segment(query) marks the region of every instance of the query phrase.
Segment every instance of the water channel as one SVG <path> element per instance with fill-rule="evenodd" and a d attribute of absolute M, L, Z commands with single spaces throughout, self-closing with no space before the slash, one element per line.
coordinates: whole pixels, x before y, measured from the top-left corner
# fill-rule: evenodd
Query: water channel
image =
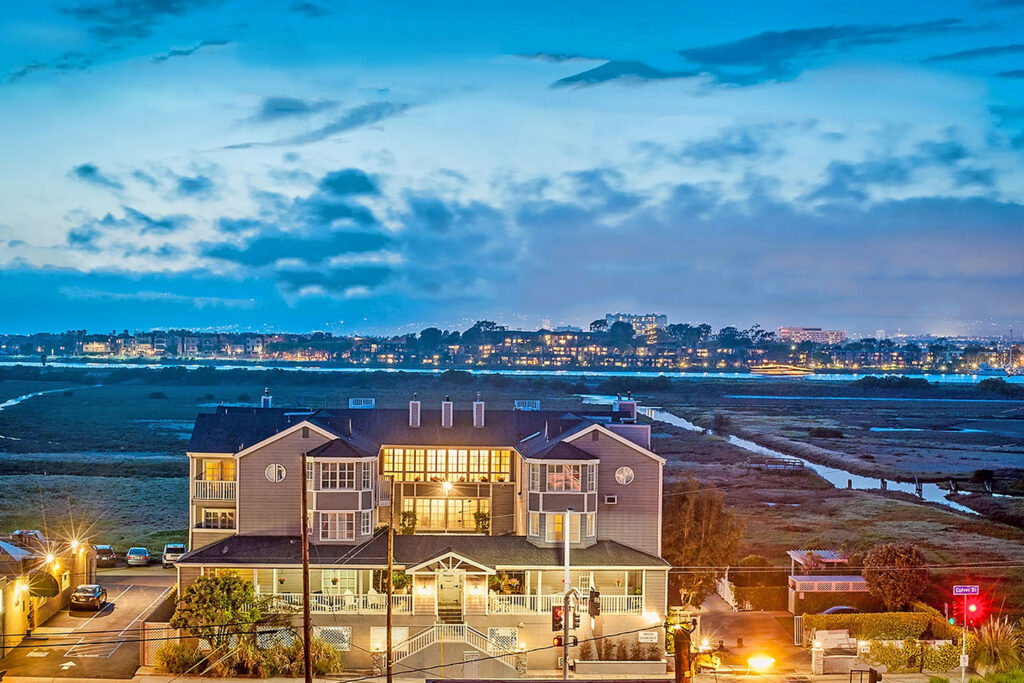
<path fill-rule="evenodd" d="M 922 483 L 918 484 L 867 477 L 838 468 L 822 465 L 763 446 L 752 441 L 729 434 L 726 438 L 727 442 L 744 450 L 758 455 L 798 460 L 808 469 L 816 473 L 837 488 L 848 488 L 873 491 L 883 489 L 888 490 L 904 492 L 918 497 L 925 501 L 939 504 L 951 509 L 974 515 L 979 514 L 971 509 L 948 499 L 946 491 L 933 483 Z M 705 429 L 687 420 L 658 407 L 649 407 L 637 406 L 640 412 L 653 420 L 660 421 L 690 431 L 705 433 Z M 584 403 L 608 405 L 617 399 L 613 396 L 593 395 L 579 395 Z"/>

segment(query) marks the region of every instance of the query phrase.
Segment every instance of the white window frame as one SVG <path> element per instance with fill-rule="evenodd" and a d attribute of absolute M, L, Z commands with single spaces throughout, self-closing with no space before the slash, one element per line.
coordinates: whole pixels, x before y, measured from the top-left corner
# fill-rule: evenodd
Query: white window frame
<path fill-rule="evenodd" d="M 207 529 L 235 529 L 237 525 L 234 508 L 203 508 L 202 513 L 202 528 Z M 207 525 L 206 513 L 213 513 L 219 520 L 225 515 L 230 516 L 230 526 L 223 526 L 218 524 L 218 526 L 211 526 Z"/>
<path fill-rule="evenodd" d="M 597 489 L 597 464 L 591 464 L 587 466 L 587 475 L 586 492 L 595 492 Z"/>
<path fill-rule="evenodd" d="M 594 537 L 596 534 L 596 513 L 592 512 L 586 514 L 586 537 Z"/>
<path fill-rule="evenodd" d="M 564 539 L 565 528 L 562 528 L 563 538 L 556 538 L 554 531 L 556 525 L 554 521 L 556 517 L 564 522 L 564 513 L 546 513 L 545 518 L 545 542 L 562 542 Z"/>
<path fill-rule="evenodd" d="M 582 515 L 578 513 L 569 513 L 569 521 L 570 543 L 581 543 L 581 519 Z"/>
<path fill-rule="evenodd" d="M 321 541 L 347 541 L 355 539 L 355 512 L 321 512 L 320 527 L 319 537 Z"/>
<path fill-rule="evenodd" d="M 546 465 L 547 485 L 546 490 L 552 492 L 580 492 L 582 489 L 582 466 L 569 464 L 556 464 L 554 465 Z M 579 488 L 572 488 L 569 484 L 570 480 L 579 484 Z M 575 470 L 578 474 L 574 477 L 569 474 Z M 554 481 L 551 475 L 555 475 Z"/>
<path fill-rule="evenodd" d="M 368 462 L 362 462 L 362 475 L 361 480 L 362 484 L 361 489 L 367 490 L 372 488 L 372 465 Z"/>
<path fill-rule="evenodd" d="M 529 491 L 538 492 L 541 490 L 541 465 L 538 463 L 529 463 Z"/>
<path fill-rule="evenodd" d="M 373 512 L 368 510 L 366 511 L 362 511 L 361 516 L 361 524 L 360 531 L 361 535 L 368 535 L 372 533 L 373 527 Z"/>
<path fill-rule="evenodd" d="M 540 512 L 529 512 L 528 523 L 528 535 L 534 537 L 539 536 L 540 516 Z"/>
<path fill-rule="evenodd" d="M 286 468 L 282 465 L 278 463 L 271 463 L 265 470 L 265 477 L 272 483 L 278 483 L 282 481 L 286 478 L 287 474 Z"/>
<path fill-rule="evenodd" d="M 332 463 L 321 463 L 320 482 L 320 490 L 353 490 L 355 487 L 355 463 L 350 463 L 330 462 Z"/>

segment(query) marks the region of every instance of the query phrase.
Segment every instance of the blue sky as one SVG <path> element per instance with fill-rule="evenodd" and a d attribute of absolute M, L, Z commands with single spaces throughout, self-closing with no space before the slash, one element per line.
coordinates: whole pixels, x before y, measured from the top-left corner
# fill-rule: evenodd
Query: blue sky
<path fill-rule="evenodd" d="M 352 332 L 404 332 L 432 325 L 462 329 L 481 317 L 516 326 L 583 324 L 610 311 L 665 312 L 675 321 L 843 326 L 853 332 L 1003 333 L 1024 316 L 1024 0 L 953 2 L 519 3 L 184 0 L 65 0 L 21 4 L 0 18 L 0 331 L 171 327 Z"/>

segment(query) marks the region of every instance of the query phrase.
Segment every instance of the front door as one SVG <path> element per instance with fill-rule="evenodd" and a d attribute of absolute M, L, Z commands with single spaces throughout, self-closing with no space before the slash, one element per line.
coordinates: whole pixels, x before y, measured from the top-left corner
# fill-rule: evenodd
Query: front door
<path fill-rule="evenodd" d="M 464 576 L 464 570 L 439 569 L 437 575 L 437 606 L 438 614 L 442 621 L 451 622 L 457 622 L 461 621 L 463 610 Z"/>

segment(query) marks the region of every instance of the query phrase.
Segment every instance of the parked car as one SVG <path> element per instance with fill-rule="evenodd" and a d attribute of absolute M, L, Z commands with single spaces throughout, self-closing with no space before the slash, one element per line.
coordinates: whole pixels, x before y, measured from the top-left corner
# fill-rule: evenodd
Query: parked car
<path fill-rule="evenodd" d="M 851 606 L 833 606 L 820 613 L 823 614 L 858 614 L 862 611 Z"/>
<path fill-rule="evenodd" d="M 177 543 L 165 544 L 162 554 L 162 564 L 165 569 L 170 567 L 182 557 L 187 552 L 187 548 L 185 544 Z"/>
<path fill-rule="evenodd" d="M 96 553 L 96 563 L 97 567 L 115 567 L 117 559 L 116 552 L 110 545 L 101 544 L 99 545 L 93 545 L 93 548 Z"/>
<path fill-rule="evenodd" d="M 150 554 L 147 548 L 141 547 L 131 547 L 125 555 L 126 564 L 128 567 L 137 566 L 147 566 L 150 562 Z"/>
<path fill-rule="evenodd" d="M 96 584 L 84 584 L 77 587 L 71 596 L 71 609 L 83 609 L 90 608 L 99 611 L 107 604 L 107 590 Z"/>

